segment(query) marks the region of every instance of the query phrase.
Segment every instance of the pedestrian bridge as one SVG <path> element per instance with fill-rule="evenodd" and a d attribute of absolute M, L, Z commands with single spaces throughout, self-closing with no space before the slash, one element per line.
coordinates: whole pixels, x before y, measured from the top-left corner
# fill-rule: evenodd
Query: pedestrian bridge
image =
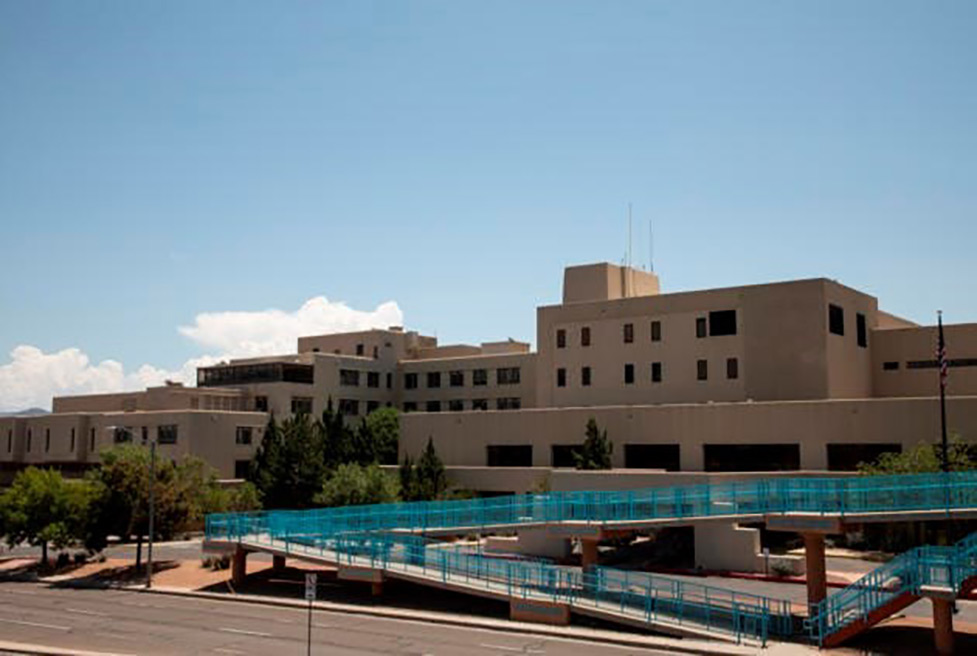
<path fill-rule="evenodd" d="M 840 600 L 828 605 L 824 576 L 823 537 L 853 524 L 977 517 L 977 472 L 965 473 L 833 478 L 760 479 L 744 482 L 607 492 L 560 492 L 467 500 L 423 502 L 291 511 L 220 514 L 207 516 L 206 550 L 236 550 L 235 572 L 248 551 L 264 551 L 339 566 L 340 577 L 380 584 L 385 576 L 509 600 L 513 618 L 560 623 L 569 621 L 570 611 L 671 633 L 712 636 L 765 643 L 769 637 L 790 637 L 801 627 L 787 602 L 664 577 L 596 567 L 596 544 L 602 538 L 647 528 L 713 521 L 766 522 L 770 529 L 801 532 L 807 548 L 809 612 L 807 631 L 821 645 L 842 640 L 874 623 L 885 609 L 873 602 L 878 581 L 856 583 L 830 598 Z M 583 569 L 572 569 L 541 562 L 506 561 L 486 556 L 476 548 L 432 540 L 433 536 L 478 534 L 540 526 L 557 538 L 582 540 Z M 958 546 L 950 557 L 953 585 L 943 589 L 944 596 L 961 594 L 971 562 L 968 547 Z M 903 601 L 926 594 L 926 577 L 902 567 Z M 939 552 L 906 559 L 925 569 Z"/>

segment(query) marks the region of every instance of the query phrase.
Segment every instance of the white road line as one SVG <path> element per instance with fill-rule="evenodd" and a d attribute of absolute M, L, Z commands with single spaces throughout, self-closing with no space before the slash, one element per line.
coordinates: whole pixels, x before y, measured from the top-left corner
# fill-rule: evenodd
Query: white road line
<path fill-rule="evenodd" d="M 43 628 L 65 631 L 70 631 L 72 627 L 54 625 L 24 621 L 0 618 L 0 622 Z"/>
<path fill-rule="evenodd" d="M 521 653 L 524 650 L 521 648 L 499 645 L 490 644 L 484 643 L 480 643 L 480 647 L 505 651 Z"/>
<path fill-rule="evenodd" d="M 107 617 L 108 613 L 86 610 L 85 609 L 71 608 L 64 608 L 68 612 L 85 615 Z"/>
<path fill-rule="evenodd" d="M 236 654 L 246 654 L 246 652 L 239 650 L 227 648 L 215 648 L 212 650 L 219 653 Z"/>
<path fill-rule="evenodd" d="M 258 637 L 273 637 L 273 635 L 269 633 L 260 632 L 229 628 L 222 627 L 217 630 L 223 632 L 253 636 Z"/>

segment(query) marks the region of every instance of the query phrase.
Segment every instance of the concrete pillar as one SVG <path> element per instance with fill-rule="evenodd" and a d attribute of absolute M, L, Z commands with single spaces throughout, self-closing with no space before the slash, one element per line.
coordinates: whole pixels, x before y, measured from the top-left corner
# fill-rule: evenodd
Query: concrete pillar
<path fill-rule="evenodd" d="M 286 557 L 282 555 L 273 555 L 273 571 L 281 571 L 285 569 L 286 565 Z"/>
<path fill-rule="evenodd" d="M 243 585 L 246 575 L 246 565 L 247 551 L 241 547 L 237 546 L 232 556 L 232 583 L 236 586 Z"/>
<path fill-rule="evenodd" d="M 802 533 L 804 543 L 809 613 L 813 613 L 814 607 L 827 596 L 825 553 L 824 535 L 819 533 Z"/>
<path fill-rule="evenodd" d="M 953 614 L 953 599 L 939 597 L 930 597 L 933 609 L 934 635 L 936 652 L 942 656 L 954 653 Z"/>
<path fill-rule="evenodd" d="M 383 590 L 383 582 L 378 582 L 376 581 L 371 583 L 371 590 L 372 596 L 377 597 L 382 596 Z"/>
<path fill-rule="evenodd" d="M 593 539 L 581 538 L 581 565 L 583 570 L 585 571 L 597 564 L 598 558 L 598 540 Z"/>

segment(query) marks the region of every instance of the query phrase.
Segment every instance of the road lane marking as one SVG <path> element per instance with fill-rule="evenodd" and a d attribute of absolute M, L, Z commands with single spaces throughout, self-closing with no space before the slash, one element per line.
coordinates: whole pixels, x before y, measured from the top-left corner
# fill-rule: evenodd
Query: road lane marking
<path fill-rule="evenodd" d="M 478 646 L 485 648 L 511 652 L 531 654 L 540 654 L 545 653 L 545 650 L 535 649 L 527 646 L 522 648 L 500 645 L 482 643 Z"/>
<path fill-rule="evenodd" d="M 29 626 L 65 631 L 70 631 L 72 627 L 61 626 L 48 624 L 25 621 L 0 618 L 0 622 Z"/>
<path fill-rule="evenodd" d="M 273 637 L 273 635 L 269 633 L 245 630 L 230 628 L 221 627 L 217 630 L 224 632 L 253 636 L 258 637 Z"/>
<path fill-rule="evenodd" d="M 108 613 L 86 610 L 85 609 L 71 608 L 69 607 L 64 609 L 68 612 L 85 615 L 106 617 L 110 615 Z"/>
<path fill-rule="evenodd" d="M 214 648 L 213 652 L 214 651 L 219 653 L 236 654 L 246 654 L 246 652 L 239 650 L 227 648 Z"/>

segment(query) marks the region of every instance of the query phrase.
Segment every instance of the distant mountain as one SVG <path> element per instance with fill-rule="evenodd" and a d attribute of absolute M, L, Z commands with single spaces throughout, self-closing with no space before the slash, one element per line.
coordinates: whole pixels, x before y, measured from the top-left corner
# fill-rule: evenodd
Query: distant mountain
<path fill-rule="evenodd" d="M 44 415 L 49 414 L 49 411 L 39 408 L 34 407 L 20 411 L 6 412 L 0 412 L 0 417 L 19 416 L 27 416 Z"/>

